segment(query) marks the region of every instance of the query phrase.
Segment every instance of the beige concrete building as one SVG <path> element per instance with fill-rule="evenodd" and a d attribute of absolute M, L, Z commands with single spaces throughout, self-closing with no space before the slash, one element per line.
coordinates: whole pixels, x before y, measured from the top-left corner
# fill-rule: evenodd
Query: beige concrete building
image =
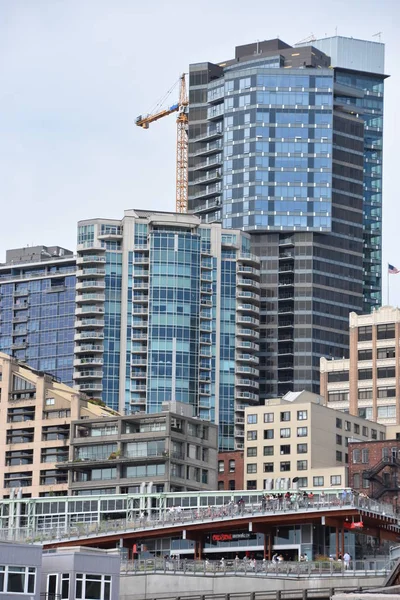
<path fill-rule="evenodd" d="M 103 415 L 109 416 L 117 413 L 109 409 L 89 402 L 75 390 L 59 382 L 50 375 L 32 369 L 5 354 L 0 353 L 0 497 L 6 497 L 16 493 L 26 497 L 66 495 L 68 486 L 68 470 L 56 469 L 56 463 L 68 462 L 69 454 L 70 425 L 72 420 L 86 419 Z"/>
<path fill-rule="evenodd" d="M 264 406 L 246 408 L 244 473 L 245 489 L 286 489 L 295 487 L 313 489 L 347 486 L 348 441 L 361 441 L 385 439 L 385 426 L 369 422 L 359 417 L 348 415 L 326 407 L 322 396 L 304 391 L 302 392 L 291 392 L 282 398 L 268 400 Z M 298 479 L 293 486 L 293 478 Z"/>
<path fill-rule="evenodd" d="M 338 360 L 320 359 L 320 392 L 329 407 L 369 419 L 392 427 L 389 435 L 395 435 L 400 429 L 400 411 L 399 407 L 400 389 L 400 309 L 389 306 L 384 306 L 368 315 L 350 314 L 350 351 L 348 359 Z"/>

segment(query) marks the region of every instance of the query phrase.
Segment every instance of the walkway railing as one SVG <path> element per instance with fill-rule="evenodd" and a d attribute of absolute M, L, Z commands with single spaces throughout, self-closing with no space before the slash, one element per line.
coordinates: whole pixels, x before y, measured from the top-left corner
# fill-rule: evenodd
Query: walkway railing
<path fill-rule="evenodd" d="M 389 559 L 375 560 L 351 560 L 348 566 L 342 561 L 331 560 L 327 561 L 285 562 L 275 563 L 270 561 L 234 560 L 218 561 L 208 560 L 193 560 L 177 558 L 155 558 L 145 560 L 123 561 L 121 565 L 121 572 L 142 575 L 150 573 L 155 573 L 216 576 L 242 576 L 300 578 L 321 577 L 387 576 L 391 571 L 393 564 Z"/>
<path fill-rule="evenodd" d="M 131 520 L 123 519 L 105 520 L 88 523 L 81 523 L 77 522 L 78 515 L 70 514 L 64 525 L 54 528 L 29 528 L 25 527 L 0 529 L 0 539 L 44 543 L 122 533 L 129 531 L 149 531 L 166 528 L 173 526 L 182 526 L 199 523 L 222 522 L 229 520 L 270 515 L 289 514 L 298 513 L 299 515 L 317 511 L 326 512 L 337 510 L 356 509 L 369 512 L 379 516 L 389 516 L 394 517 L 393 507 L 370 499 L 349 494 L 343 499 L 336 494 L 326 495 L 316 495 L 311 499 L 300 495 L 292 495 L 290 499 L 280 498 L 272 498 L 264 500 L 260 503 L 247 504 L 230 502 L 221 506 L 213 506 L 197 509 L 175 507 L 145 511 Z M 397 520 L 395 525 L 400 528 Z"/>

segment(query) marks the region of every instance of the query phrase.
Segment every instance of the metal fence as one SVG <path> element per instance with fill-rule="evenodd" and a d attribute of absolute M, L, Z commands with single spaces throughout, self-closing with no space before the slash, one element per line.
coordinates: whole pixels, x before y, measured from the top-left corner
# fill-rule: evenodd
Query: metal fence
<path fill-rule="evenodd" d="M 217 576 L 244 576 L 293 578 L 298 579 L 314 577 L 322 578 L 324 577 L 387 576 L 391 571 L 394 562 L 389 559 L 375 560 L 353 560 L 347 565 L 342 561 L 331 560 L 327 561 L 309 561 L 305 562 L 295 561 L 273 562 L 269 561 L 233 560 L 222 560 L 217 561 L 164 558 L 156 558 L 143 560 L 121 561 L 121 572 L 142 575 L 154 573 Z"/>
<path fill-rule="evenodd" d="M 267 591 L 239 592 L 212 594 L 208 593 L 204 594 L 176 595 L 148 597 L 148 600 L 329 600 L 337 593 L 352 593 L 361 592 L 369 588 L 365 587 L 346 586 L 346 587 L 339 586 L 333 587 L 320 587 L 317 589 L 308 589 L 300 590 L 296 589 Z M 120 600 L 129 600 L 131 596 L 120 596 Z"/>

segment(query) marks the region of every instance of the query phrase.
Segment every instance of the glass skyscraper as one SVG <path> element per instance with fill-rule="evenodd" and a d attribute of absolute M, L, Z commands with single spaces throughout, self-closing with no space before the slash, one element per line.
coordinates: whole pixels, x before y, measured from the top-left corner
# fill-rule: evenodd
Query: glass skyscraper
<path fill-rule="evenodd" d="M 10 355 L 38 370 L 52 374 L 68 385 L 73 385 L 74 328 L 75 312 L 75 257 L 71 251 L 58 247 L 35 246 L 7 251 L 5 263 L 0 265 L 0 351 Z"/>
<path fill-rule="evenodd" d="M 206 223 L 221 222 L 224 228 L 240 229 L 251 233 L 252 250 L 261 258 L 260 365 L 260 398 L 282 395 L 291 389 L 319 391 L 319 358 L 323 356 L 342 357 L 348 355 L 348 312 L 367 310 L 380 302 L 381 254 L 381 138 L 383 83 L 383 61 L 380 74 L 370 77 L 353 69 L 378 68 L 378 61 L 354 61 L 352 71 L 347 63 L 331 69 L 331 59 L 321 45 L 291 47 L 279 39 L 236 47 L 235 58 L 219 64 L 199 63 L 190 66 L 189 173 L 189 209 Z M 349 63 L 352 47 L 350 43 L 345 52 Z M 343 58 L 338 50 L 337 61 Z"/>
<path fill-rule="evenodd" d="M 244 406 L 258 402 L 259 394 L 258 370 L 260 285 L 259 259 L 250 253 L 250 235 L 239 231 L 224 231 L 219 224 L 201 225 L 198 216 L 130 209 L 121 221 L 95 219 L 78 223 L 78 235 L 75 355 L 75 382 L 90 396 L 101 399 L 116 410 L 159 412 L 164 402 L 174 400 L 192 405 L 197 417 L 219 423 L 219 446 L 223 451 L 243 447 L 244 423 Z"/>

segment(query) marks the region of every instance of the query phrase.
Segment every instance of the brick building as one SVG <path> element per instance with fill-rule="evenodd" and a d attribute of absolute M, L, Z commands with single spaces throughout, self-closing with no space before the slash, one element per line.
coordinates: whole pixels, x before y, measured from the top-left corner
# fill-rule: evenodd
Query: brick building
<path fill-rule="evenodd" d="M 226 451 L 218 453 L 218 490 L 240 490 L 244 489 L 244 455 L 243 451 Z"/>
<path fill-rule="evenodd" d="M 397 507 L 400 489 L 400 439 L 390 439 L 382 441 L 371 441 L 353 442 L 349 443 L 349 486 L 355 490 L 363 493 L 372 498 L 393 503 Z"/>

